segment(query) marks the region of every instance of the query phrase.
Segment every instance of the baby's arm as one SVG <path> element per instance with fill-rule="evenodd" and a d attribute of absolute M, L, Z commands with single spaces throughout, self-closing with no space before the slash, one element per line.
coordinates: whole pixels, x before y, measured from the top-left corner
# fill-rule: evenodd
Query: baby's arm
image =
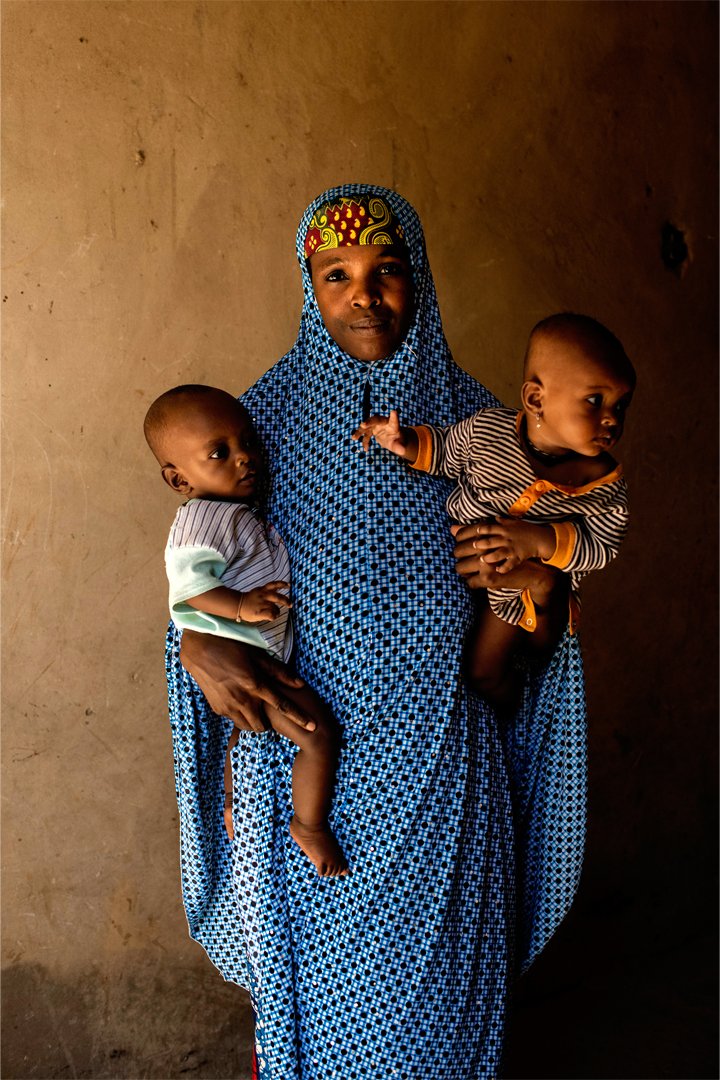
<path fill-rule="evenodd" d="M 364 450 L 368 451 L 372 437 L 382 447 L 403 458 L 412 464 L 416 461 L 418 452 L 418 436 L 414 428 L 400 427 L 398 414 L 396 410 L 392 410 L 389 416 L 374 415 L 360 425 L 352 434 L 352 439 L 361 441 Z"/>
<path fill-rule="evenodd" d="M 445 426 L 439 426 L 423 424 L 415 427 L 400 427 L 397 412 L 393 410 L 389 417 L 373 416 L 358 427 L 351 437 L 361 441 L 365 450 L 369 448 L 370 441 L 373 437 L 384 448 L 404 458 L 415 470 L 456 480 L 466 467 L 477 439 L 477 424 L 483 414 L 483 410 L 464 420 Z"/>
<path fill-rule="evenodd" d="M 505 574 L 518 567 L 529 559 L 539 559 L 548 563 L 552 560 L 557 548 L 557 535 L 552 526 L 536 524 L 522 520 L 499 518 L 493 523 L 479 524 L 475 526 L 477 538 L 474 542 L 474 547 L 480 554 L 481 561 L 494 567 L 497 573 Z"/>
<path fill-rule="evenodd" d="M 291 608 L 292 604 L 284 592 L 290 589 L 290 583 L 285 581 L 273 581 L 243 593 L 224 586 L 220 586 L 184 600 L 190 606 L 209 614 L 244 623 L 256 623 L 277 619 L 283 609 Z"/>
<path fill-rule="evenodd" d="M 477 536 L 474 546 L 483 562 L 493 566 L 498 573 L 508 573 L 528 559 L 539 559 L 567 573 L 582 576 L 592 571 L 607 566 L 616 556 L 627 529 L 628 520 L 627 489 L 623 478 L 602 490 L 603 502 L 596 513 L 575 517 L 571 520 L 545 525 L 509 518 L 475 526 Z"/>
<path fill-rule="evenodd" d="M 620 480 L 604 489 L 604 493 L 608 496 L 601 512 L 573 519 L 574 525 L 574 541 L 561 568 L 575 575 L 583 576 L 591 571 L 604 568 L 616 557 L 627 530 L 628 520 L 627 488 L 624 479 Z"/>

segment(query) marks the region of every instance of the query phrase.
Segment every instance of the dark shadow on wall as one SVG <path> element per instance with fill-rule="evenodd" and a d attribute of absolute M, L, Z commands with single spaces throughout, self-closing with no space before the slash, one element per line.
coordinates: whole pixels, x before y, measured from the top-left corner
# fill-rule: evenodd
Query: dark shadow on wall
<path fill-rule="evenodd" d="M 509 1024 L 504 1080 L 706 1080 L 718 1077 L 717 922 L 713 888 L 706 891 L 704 904 L 689 888 L 686 903 L 674 902 L 674 890 L 666 891 L 664 898 L 645 886 L 631 883 L 606 889 L 582 885 L 574 909 L 532 969 L 519 982 Z"/>

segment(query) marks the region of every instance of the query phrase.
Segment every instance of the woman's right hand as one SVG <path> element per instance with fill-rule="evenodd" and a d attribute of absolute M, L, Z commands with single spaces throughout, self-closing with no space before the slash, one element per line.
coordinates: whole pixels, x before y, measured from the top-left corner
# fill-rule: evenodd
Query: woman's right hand
<path fill-rule="evenodd" d="M 241 642 L 187 630 L 183 631 L 180 655 L 181 663 L 199 685 L 214 712 L 229 717 L 240 730 L 266 731 L 268 725 L 264 717 L 263 703 L 273 706 L 302 728 L 312 731 L 316 725 L 310 715 L 283 693 L 283 686 L 299 688 L 305 685 L 303 680 L 291 674 L 285 666 L 261 650 Z"/>

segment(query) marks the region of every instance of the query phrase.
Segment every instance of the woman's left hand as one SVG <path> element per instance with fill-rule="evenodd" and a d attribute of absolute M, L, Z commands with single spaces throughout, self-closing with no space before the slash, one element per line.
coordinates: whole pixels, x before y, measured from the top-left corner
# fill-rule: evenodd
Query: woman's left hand
<path fill-rule="evenodd" d="M 497 518 L 494 522 L 478 523 L 468 527 L 475 530 L 474 549 L 479 553 L 481 561 L 491 565 L 496 573 L 506 575 L 530 559 L 547 559 L 552 557 L 556 544 L 554 530 L 548 526 L 528 522 L 511 518 Z"/>
<path fill-rule="evenodd" d="M 533 561 L 526 561 L 503 574 L 500 580 L 495 565 L 486 561 L 488 538 L 496 527 L 493 523 L 477 523 L 464 526 L 453 525 L 451 530 L 456 542 L 454 553 L 457 571 L 471 589 L 507 587 L 520 589 L 529 588 L 536 603 L 543 603 L 555 586 L 560 572 L 549 566 Z"/>

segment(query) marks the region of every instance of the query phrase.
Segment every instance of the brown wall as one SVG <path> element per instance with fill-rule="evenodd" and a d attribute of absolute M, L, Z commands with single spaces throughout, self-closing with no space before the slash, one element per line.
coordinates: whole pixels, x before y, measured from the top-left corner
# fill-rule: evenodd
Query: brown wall
<path fill-rule="evenodd" d="M 4 935 L 5 1077 L 237 1076 L 246 1058 L 247 1014 L 240 991 L 224 985 L 187 934 L 179 898 L 176 813 L 164 696 L 162 642 L 166 616 L 162 550 L 174 506 L 141 439 L 141 420 L 152 397 L 178 381 L 207 381 L 240 393 L 293 342 L 301 303 L 293 250 L 296 222 L 309 199 L 330 184 L 358 178 L 396 187 L 414 203 L 423 219 L 449 341 L 459 362 L 513 404 L 527 330 L 543 315 L 566 308 L 593 313 L 616 332 L 637 364 L 640 385 L 622 448 L 632 489 L 633 530 L 619 563 L 587 583 L 585 633 L 591 722 L 592 818 L 586 879 L 575 916 L 544 960 L 548 984 L 574 968 L 609 970 L 698 932 L 707 890 L 713 798 L 716 295 L 716 5 L 703 3 L 328 3 L 56 2 L 16 0 L 3 6 L 4 135 L 5 493 Z M 668 221 L 685 233 L 691 254 L 683 273 L 673 273 L 660 260 L 661 228 Z"/>

